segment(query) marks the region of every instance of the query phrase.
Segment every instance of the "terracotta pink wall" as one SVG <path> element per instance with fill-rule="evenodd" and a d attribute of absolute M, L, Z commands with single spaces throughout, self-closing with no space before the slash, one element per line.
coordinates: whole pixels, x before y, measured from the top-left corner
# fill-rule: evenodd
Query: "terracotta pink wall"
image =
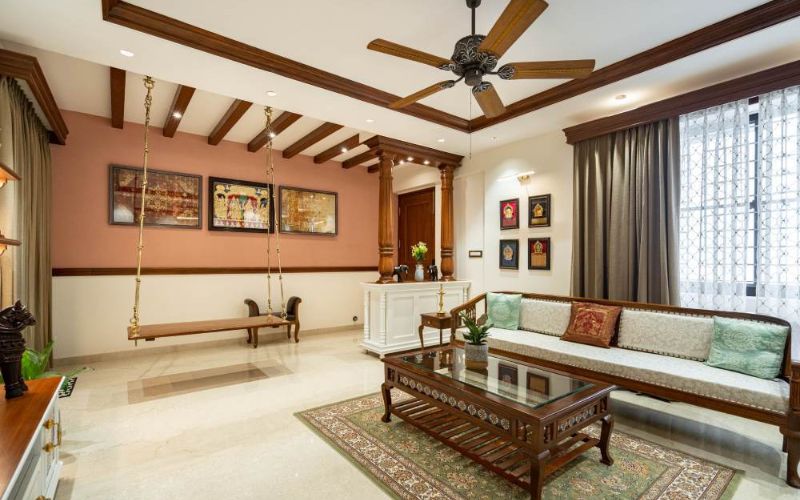
<path fill-rule="evenodd" d="M 108 164 L 141 166 L 143 126 L 126 122 L 123 130 L 112 128 L 108 119 L 74 112 L 63 111 L 70 132 L 66 146 L 51 145 L 53 164 L 53 222 L 52 239 L 53 267 L 135 267 L 137 227 L 108 225 Z M 216 146 L 208 146 L 206 137 L 178 132 L 174 138 L 164 138 L 159 128 L 151 128 L 151 168 L 203 175 L 203 228 L 199 230 L 146 227 L 143 266 L 148 267 L 262 267 L 266 265 L 266 243 L 264 234 L 207 231 L 207 200 L 208 176 L 264 182 L 264 154 L 247 153 L 245 145 L 224 141 Z M 279 153 L 275 156 L 276 184 L 339 192 L 338 235 L 334 237 L 280 234 L 283 266 L 377 266 L 377 230 L 378 176 L 363 169 L 342 169 L 340 163 L 331 161 L 317 166 L 309 156 L 298 155 L 287 161 Z"/>

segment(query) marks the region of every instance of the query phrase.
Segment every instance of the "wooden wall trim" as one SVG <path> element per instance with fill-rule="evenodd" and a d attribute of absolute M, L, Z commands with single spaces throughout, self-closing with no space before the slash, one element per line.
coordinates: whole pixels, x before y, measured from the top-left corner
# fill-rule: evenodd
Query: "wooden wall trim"
<path fill-rule="evenodd" d="M 281 56 L 143 8 L 120 0 L 102 0 L 102 8 L 103 20 L 152 35 L 224 58 L 270 72 L 366 102 L 388 108 L 391 103 L 397 101 L 401 97 L 378 89 Z M 421 104 L 416 103 L 397 111 L 444 126 L 468 133 L 468 120 Z"/>
<path fill-rule="evenodd" d="M 267 272 L 267 267 L 167 267 L 149 268 L 145 267 L 141 269 L 143 275 L 206 275 L 229 274 L 263 274 Z M 136 274 L 136 268 L 52 268 L 53 277 L 74 276 L 124 276 Z M 282 267 L 283 274 L 304 273 L 332 273 L 355 272 L 370 272 L 379 270 L 375 264 L 370 266 L 308 266 Z M 273 267 L 272 272 L 277 275 L 277 270 Z"/>
<path fill-rule="evenodd" d="M 483 116 L 471 120 L 469 124 L 470 131 L 476 131 L 528 113 L 672 62 L 800 16 L 800 0 L 773 0 L 746 11 L 700 29 L 594 71 L 588 78 L 570 81 L 506 106 L 506 112 L 494 118 Z"/>
<path fill-rule="evenodd" d="M 50 126 L 50 142 L 62 145 L 66 144 L 66 138 L 69 132 L 37 59 L 31 56 L 14 52 L 0 48 L 0 75 L 5 75 L 25 81 L 29 86 L 34 98 L 39 105 Z"/>
<path fill-rule="evenodd" d="M 636 126 L 737 100 L 746 98 L 800 84 L 800 60 L 779 66 L 707 87 L 640 107 L 629 111 L 598 119 L 564 129 L 567 143 L 572 144 L 591 138 Z"/>

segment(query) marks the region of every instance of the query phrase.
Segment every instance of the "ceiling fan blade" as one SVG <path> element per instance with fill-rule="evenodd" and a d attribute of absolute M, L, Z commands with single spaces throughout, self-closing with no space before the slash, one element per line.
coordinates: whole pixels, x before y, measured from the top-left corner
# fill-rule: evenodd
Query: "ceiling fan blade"
<path fill-rule="evenodd" d="M 380 52 L 397 57 L 410 60 L 443 69 L 448 69 L 451 62 L 450 60 L 385 40 L 381 39 L 375 39 L 368 44 L 367 48 L 375 51 Z"/>
<path fill-rule="evenodd" d="M 510 0 L 508 5 L 479 47 L 479 51 L 492 53 L 499 59 L 511 46 L 530 26 L 549 5 L 543 0 Z"/>
<path fill-rule="evenodd" d="M 497 71 L 499 78 L 508 79 L 535 79 L 558 78 L 587 78 L 592 72 L 595 65 L 595 60 L 591 59 L 584 60 L 545 61 L 535 62 L 530 62 L 510 63 L 503 66 Z"/>
<path fill-rule="evenodd" d="M 451 80 L 447 80 L 432 85 L 410 95 L 394 102 L 388 106 L 392 109 L 397 109 L 405 107 L 424 98 L 442 90 L 450 88 L 454 86 L 455 82 Z"/>
<path fill-rule="evenodd" d="M 472 92 L 486 117 L 491 118 L 498 116 L 504 113 L 506 109 L 503 103 L 492 84 L 487 82 L 483 82 L 473 87 Z"/>

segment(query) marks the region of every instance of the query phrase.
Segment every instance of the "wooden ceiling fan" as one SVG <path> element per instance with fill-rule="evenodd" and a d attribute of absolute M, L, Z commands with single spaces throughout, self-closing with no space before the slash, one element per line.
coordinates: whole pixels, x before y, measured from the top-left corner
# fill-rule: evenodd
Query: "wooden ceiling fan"
<path fill-rule="evenodd" d="M 432 85 L 390 104 L 393 109 L 402 108 L 442 90 L 451 88 L 462 79 L 472 88 L 472 93 L 486 116 L 492 118 L 505 112 L 505 107 L 491 83 L 483 80 L 484 75 L 496 75 L 503 79 L 586 78 L 593 70 L 596 61 L 592 59 L 507 63 L 494 72 L 499 59 L 542 13 L 549 5 L 543 0 L 511 0 L 499 18 L 486 36 L 475 33 L 475 12 L 482 0 L 466 0 L 467 7 L 472 11 L 472 34 L 457 40 L 451 60 L 381 39 L 375 39 L 367 45 L 368 49 L 426 64 L 454 73 L 458 78 L 454 80 L 446 80 Z"/>

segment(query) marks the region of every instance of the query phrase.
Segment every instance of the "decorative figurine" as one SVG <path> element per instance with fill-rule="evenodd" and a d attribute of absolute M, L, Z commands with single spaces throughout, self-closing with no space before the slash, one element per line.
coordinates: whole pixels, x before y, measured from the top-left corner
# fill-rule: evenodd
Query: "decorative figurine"
<path fill-rule="evenodd" d="M 439 307 L 438 314 L 441 314 L 439 315 L 445 314 L 444 305 L 444 297 L 445 293 L 443 288 L 443 284 L 440 284 L 439 290 L 437 294 L 439 299 L 439 304 L 438 302 Z"/>
<path fill-rule="evenodd" d="M 0 311 L 0 371 L 3 377 L 5 386 L 5 398 L 10 399 L 22 396 L 28 389 L 22 377 L 21 361 L 25 348 L 25 341 L 21 333 L 27 326 L 36 324 L 36 320 L 28 310 L 18 301 L 12 306 Z"/>
<path fill-rule="evenodd" d="M 435 282 L 439 280 L 439 275 L 438 268 L 435 263 L 435 261 L 431 261 L 433 262 L 428 266 L 428 271 L 430 278 L 430 280 Z"/>
<path fill-rule="evenodd" d="M 403 283 L 408 272 L 408 266 L 404 264 L 396 266 L 393 271 L 392 276 L 397 276 L 397 283 Z"/>

